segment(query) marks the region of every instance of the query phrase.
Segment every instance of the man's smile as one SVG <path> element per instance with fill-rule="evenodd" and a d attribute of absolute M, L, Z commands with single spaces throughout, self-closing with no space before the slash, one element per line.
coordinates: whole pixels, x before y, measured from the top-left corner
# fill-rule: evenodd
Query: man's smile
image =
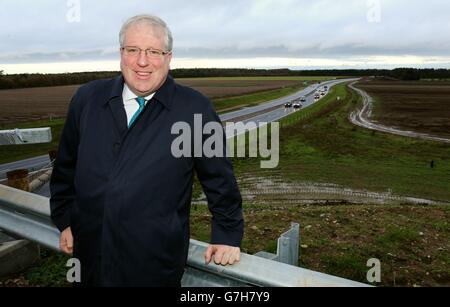
<path fill-rule="evenodd" d="M 141 80 L 145 80 L 149 79 L 152 73 L 151 72 L 135 71 L 135 74 L 137 78 Z"/>

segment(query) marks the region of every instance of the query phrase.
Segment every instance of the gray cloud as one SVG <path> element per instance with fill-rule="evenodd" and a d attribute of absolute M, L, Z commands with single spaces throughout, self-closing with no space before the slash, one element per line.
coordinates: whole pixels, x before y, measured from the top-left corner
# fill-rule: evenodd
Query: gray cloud
<path fill-rule="evenodd" d="M 28 63 L 117 59 L 118 31 L 123 21 L 134 14 L 143 13 L 153 13 L 163 18 L 171 27 L 175 40 L 175 56 L 190 58 L 292 57 L 345 59 L 351 57 L 415 55 L 425 57 L 450 56 L 450 25 L 449 21 L 450 3 L 445 0 L 413 1 L 399 0 L 380 0 L 380 23 L 369 22 L 367 18 L 374 6 L 360 0 L 343 0 L 339 1 L 323 0 L 306 1 L 300 0 L 247 0 L 221 1 L 192 0 L 188 2 L 180 0 L 152 1 L 137 0 L 123 1 L 93 1 L 81 0 L 80 22 L 67 22 L 68 1 L 49 0 L 33 1 L 2 0 L 0 15 L 0 63 Z"/>
<path fill-rule="evenodd" d="M 174 56 L 179 58 L 210 59 L 231 59 L 261 57 L 304 58 L 328 58 L 345 60 L 350 57 L 364 59 L 364 57 L 377 56 L 393 56 L 412 55 L 424 57 L 446 57 L 450 54 L 449 50 L 441 48 L 436 48 L 432 50 L 420 45 L 412 46 L 408 48 L 383 48 L 376 46 L 369 46 L 347 45 L 329 48 L 323 48 L 319 45 L 306 47 L 301 49 L 293 49 L 282 45 L 257 48 L 250 48 L 244 49 L 235 47 L 215 48 L 204 48 L 200 47 L 186 48 L 182 48 L 178 47 L 174 49 Z M 119 51 L 117 47 L 112 47 L 107 49 L 100 49 L 76 51 L 40 52 L 21 54 L 10 54 L 0 55 L 0 62 L 6 64 L 64 62 L 106 60 L 119 60 Z"/>

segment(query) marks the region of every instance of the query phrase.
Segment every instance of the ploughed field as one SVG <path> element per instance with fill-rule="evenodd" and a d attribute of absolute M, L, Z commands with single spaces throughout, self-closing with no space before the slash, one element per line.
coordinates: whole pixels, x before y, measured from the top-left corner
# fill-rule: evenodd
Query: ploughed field
<path fill-rule="evenodd" d="M 405 81 L 383 80 L 373 80 L 358 83 L 356 86 L 364 90 L 375 99 L 373 113 L 371 119 L 387 126 L 396 127 L 403 130 L 413 131 L 448 138 L 450 137 L 450 81 Z"/>
<path fill-rule="evenodd" d="M 65 117 L 70 100 L 80 85 L 71 85 L 69 86 L 43 87 L 22 89 L 0 90 L 0 125 L 5 124 L 38 120 L 46 120 Z M 239 96 L 254 93 L 289 87 L 298 87 L 304 83 L 300 80 L 290 80 L 270 79 L 264 80 L 258 79 L 250 79 L 242 80 L 240 79 L 218 80 L 202 78 L 200 79 L 177 79 L 178 82 L 184 85 L 189 86 L 199 91 L 211 99 Z"/>

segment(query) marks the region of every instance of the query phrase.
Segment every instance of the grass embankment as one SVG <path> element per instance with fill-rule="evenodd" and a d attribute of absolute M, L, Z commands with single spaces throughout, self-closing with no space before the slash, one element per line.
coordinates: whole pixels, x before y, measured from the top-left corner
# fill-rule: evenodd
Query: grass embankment
<path fill-rule="evenodd" d="M 342 85 L 334 88 L 329 95 L 310 107 L 295 113 L 281 121 L 280 144 L 280 162 L 278 168 L 266 170 L 259 168 L 259 159 L 234 159 L 234 165 L 238 176 L 276 176 L 288 180 L 338 184 L 345 187 L 382 192 L 391 191 L 397 194 L 425 198 L 450 201 L 450 191 L 448 187 L 450 180 L 450 145 L 441 143 L 397 136 L 356 127 L 349 122 L 348 114 L 362 103 L 360 97 Z M 433 159 L 434 167 L 429 166 Z M 340 96 L 340 101 L 336 100 L 336 96 Z"/>
<path fill-rule="evenodd" d="M 381 283 L 377 284 L 383 286 L 411 286 L 416 285 L 425 286 L 450 285 L 450 274 L 448 269 L 450 265 L 449 246 L 450 239 L 449 226 L 450 211 L 448 207 L 401 205 L 359 205 L 325 206 L 318 205 L 302 206 L 268 206 L 246 205 L 244 209 L 245 221 L 245 231 L 242 250 L 251 254 L 262 250 L 276 253 L 277 238 L 289 228 L 290 222 L 300 223 L 300 235 L 299 266 L 317 271 L 367 283 L 366 274 L 370 268 L 366 266 L 369 259 L 376 258 L 381 261 Z M 199 206 L 191 212 L 192 237 L 208 243 L 210 231 L 210 215 L 205 206 Z"/>

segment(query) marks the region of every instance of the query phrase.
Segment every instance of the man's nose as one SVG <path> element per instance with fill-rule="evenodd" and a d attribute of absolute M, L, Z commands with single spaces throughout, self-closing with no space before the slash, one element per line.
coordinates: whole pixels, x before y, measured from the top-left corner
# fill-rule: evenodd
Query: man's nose
<path fill-rule="evenodd" d="M 137 63 L 139 66 L 147 66 L 149 65 L 149 61 L 145 53 L 145 51 L 141 51 L 139 54 L 138 58 Z"/>

